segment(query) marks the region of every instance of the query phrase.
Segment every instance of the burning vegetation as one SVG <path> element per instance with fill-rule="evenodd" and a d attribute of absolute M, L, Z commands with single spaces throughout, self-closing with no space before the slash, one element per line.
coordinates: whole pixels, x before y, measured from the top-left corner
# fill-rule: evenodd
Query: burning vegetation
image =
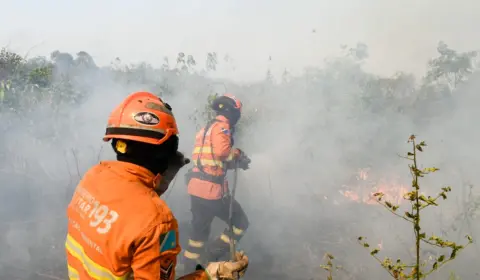
<path fill-rule="evenodd" d="M 343 186 L 345 190 L 340 190 L 340 193 L 349 200 L 370 205 L 378 204 L 377 200 L 374 195 L 376 193 L 383 193 L 383 197 L 387 200 L 398 205 L 402 203 L 404 195 L 408 192 L 408 185 L 404 184 L 398 176 L 388 176 L 376 180 L 370 176 L 371 170 L 370 168 L 364 168 L 357 171 L 356 178 L 357 184 L 354 186 Z"/>

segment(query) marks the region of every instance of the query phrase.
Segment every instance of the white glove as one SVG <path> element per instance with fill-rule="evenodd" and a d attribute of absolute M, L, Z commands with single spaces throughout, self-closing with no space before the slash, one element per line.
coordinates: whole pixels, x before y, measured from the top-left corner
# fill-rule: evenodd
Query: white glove
<path fill-rule="evenodd" d="M 236 252 L 236 261 L 229 261 L 217 262 L 209 263 L 205 269 L 210 276 L 212 280 L 225 279 L 232 280 L 236 280 L 243 277 L 248 267 L 248 257 L 242 252 Z"/>

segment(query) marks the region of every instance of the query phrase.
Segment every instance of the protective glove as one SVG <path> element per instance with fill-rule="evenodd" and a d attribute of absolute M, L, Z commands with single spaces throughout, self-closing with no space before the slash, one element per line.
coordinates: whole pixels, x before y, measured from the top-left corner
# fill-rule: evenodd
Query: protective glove
<path fill-rule="evenodd" d="M 212 280 L 225 279 L 231 280 L 235 280 L 243 277 L 248 267 L 249 260 L 247 256 L 242 252 L 236 252 L 236 261 L 213 262 L 208 264 L 205 270 L 210 276 Z"/>
<path fill-rule="evenodd" d="M 243 169 L 241 170 L 245 170 L 249 169 L 249 165 L 251 162 L 251 160 L 242 150 L 238 149 L 238 154 L 236 155 L 237 167 Z"/>
<path fill-rule="evenodd" d="M 246 170 L 249 169 L 249 165 L 251 161 L 249 157 L 241 150 L 237 148 L 236 147 L 233 151 L 233 159 L 227 162 L 227 169 L 233 169 L 236 167 Z"/>
<path fill-rule="evenodd" d="M 163 172 L 159 178 L 159 182 L 157 182 L 157 185 L 156 190 L 159 195 L 161 195 L 167 190 L 169 185 L 171 182 L 175 177 L 178 172 L 182 167 L 190 162 L 190 159 L 186 158 L 185 158 L 183 153 L 177 151 L 174 155 L 168 158 L 168 168 Z"/>

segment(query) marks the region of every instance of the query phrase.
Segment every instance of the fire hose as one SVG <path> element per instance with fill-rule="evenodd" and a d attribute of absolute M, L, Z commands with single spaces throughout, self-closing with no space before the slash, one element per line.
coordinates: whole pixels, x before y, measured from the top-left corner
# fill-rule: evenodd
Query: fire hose
<path fill-rule="evenodd" d="M 235 262 L 236 260 L 236 253 L 233 229 L 233 225 L 232 221 L 233 215 L 233 204 L 235 196 L 236 189 L 238 176 L 238 162 L 239 161 L 235 160 L 234 174 L 232 187 L 230 196 L 229 213 L 229 229 L 230 257 L 231 261 Z M 238 273 L 234 273 L 234 279 L 239 279 L 239 277 Z"/>

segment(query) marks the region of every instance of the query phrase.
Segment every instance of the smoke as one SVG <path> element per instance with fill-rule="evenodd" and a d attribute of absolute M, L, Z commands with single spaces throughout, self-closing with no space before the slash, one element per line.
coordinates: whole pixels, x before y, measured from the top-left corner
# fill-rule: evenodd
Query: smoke
<path fill-rule="evenodd" d="M 80 73 L 74 89 L 80 93 L 88 84 L 88 91 L 80 101 L 52 108 L 47 102 L 40 103 L 30 112 L 14 113 L 4 110 L 0 115 L 2 132 L 0 185 L 3 191 L 0 201 L 0 275 L 6 279 L 48 279 L 47 274 L 63 279 L 65 275 L 65 255 L 63 246 L 66 226 L 65 208 L 80 177 L 98 161 L 114 158 L 109 144 L 102 142 L 106 121 L 111 110 L 132 91 L 150 90 L 158 94 L 158 85 L 167 81 L 169 88 L 160 94 L 173 108 L 180 130 L 180 149 L 188 155 L 192 149 L 195 131 L 206 122 L 200 116 L 209 95 L 226 89 L 244 101 L 245 111 L 235 143 L 252 158 L 251 169 L 239 173 L 237 197 L 249 217 L 251 227 L 238 246 L 250 256 L 248 279 L 324 279 L 325 275 L 319 266 L 325 253 L 330 251 L 344 268 L 334 279 L 383 279 L 388 277 L 366 250 L 356 243 L 357 236 L 366 236 L 373 247 L 382 246 L 382 255 L 412 261 L 413 232 L 405 221 L 398 219 L 377 205 L 367 205 L 351 201 L 339 193 L 345 184 L 352 188 L 370 183 L 354 178 L 359 168 L 370 168 L 368 180 L 410 185 L 408 161 L 397 156 L 410 150 L 406 140 L 413 133 L 429 145 L 419 157 L 422 167 L 434 165 L 442 169 L 420 182 L 427 193 L 433 196 L 441 187 L 452 184 L 454 190 L 439 210 L 427 210 L 423 221 L 425 232 L 442 234 L 458 242 L 468 233 L 480 238 L 475 222 L 457 218 L 464 210 L 470 190 L 478 192 L 478 134 L 471 123 L 477 119 L 479 77 L 475 74 L 453 93 L 453 100 L 446 98 L 425 107 L 433 110 L 428 111 L 415 108 L 414 95 L 402 96 L 401 88 L 397 88 L 393 98 L 367 95 L 375 89 L 364 90 L 376 78 L 362 69 L 361 63 L 350 58 L 341 57 L 333 60 L 321 69 L 312 69 L 286 83 L 267 82 L 244 84 L 221 82 L 195 74 L 163 72 L 150 68 L 132 70 L 137 76 L 114 76 L 120 73 L 105 68 L 86 70 Z M 179 220 L 182 240 L 186 238 L 190 216 L 188 196 L 183 178 L 186 166 L 163 196 Z M 477 279 L 478 269 L 475 265 L 479 251 L 474 244 L 436 276 L 442 276 L 453 270 L 463 279 Z M 211 234 L 219 234 L 225 225 L 215 220 Z"/>

